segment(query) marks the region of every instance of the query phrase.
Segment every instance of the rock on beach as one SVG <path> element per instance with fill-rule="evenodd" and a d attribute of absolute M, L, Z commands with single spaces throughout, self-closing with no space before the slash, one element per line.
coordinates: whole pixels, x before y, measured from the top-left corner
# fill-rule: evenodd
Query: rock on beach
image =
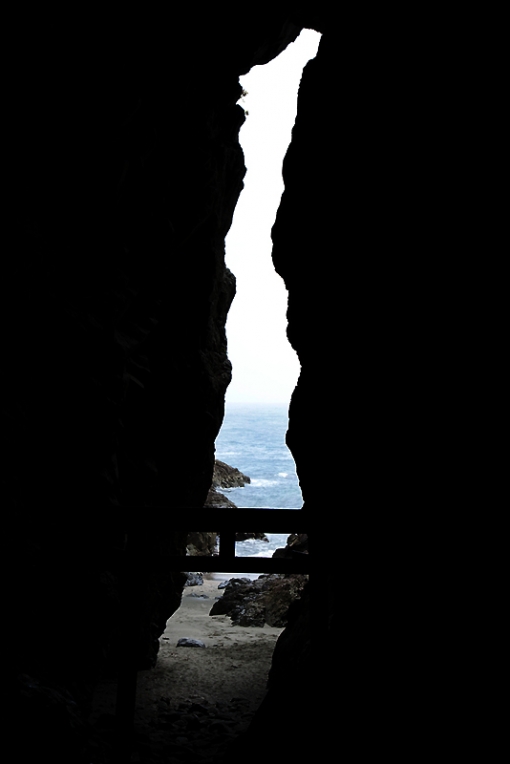
<path fill-rule="evenodd" d="M 177 645 L 179 647 L 205 648 L 206 647 L 205 643 L 201 640 L 193 638 L 182 638 L 178 640 Z"/>
<path fill-rule="evenodd" d="M 287 617 L 290 606 L 299 597 L 308 579 L 308 575 L 300 574 L 263 574 L 254 580 L 243 578 L 234 578 L 230 580 L 224 590 L 223 596 L 216 601 L 210 611 L 209 615 L 227 615 L 231 618 L 232 624 L 242 626 L 256 626 L 263 627 L 265 623 L 273 627 L 284 627 L 287 623 Z"/>

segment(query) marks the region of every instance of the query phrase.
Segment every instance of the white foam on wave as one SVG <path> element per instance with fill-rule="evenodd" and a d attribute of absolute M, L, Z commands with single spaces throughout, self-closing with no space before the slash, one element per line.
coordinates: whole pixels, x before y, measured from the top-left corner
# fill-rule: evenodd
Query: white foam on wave
<path fill-rule="evenodd" d="M 273 486 L 278 484 L 278 480 L 258 479 L 252 479 L 250 484 L 249 485 L 251 486 L 260 488 L 261 487 L 266 487 Z"/>
<path fill-rule="evenodd" d="M 237 456 L 239 452 L 238 450 L 225 450 L 221 452 L 221 456 L 217 454 L 217 458 L 222 462 L 225 458 L 233 456 Z"/>
<path fill-rule="evenodd" d="M 280 534 L 266 533 L 267 540 L 263 541 L 258 539 L 248 539 L 241 542 L 236 542 L 236 554 L 241 557 L 245 556 L 256 557 L 272 557 L 275 550 L 280 547 L 285 547 L 287 539 L 289 534 Z M 288 532 L 292 531 L 292 527 Z"/>
<path fill-rule="evenodd" d="M 288 473 L 284 472 L 280 472 L 278 473 L 279 477 L 286 478 L 288 477 Z"/>

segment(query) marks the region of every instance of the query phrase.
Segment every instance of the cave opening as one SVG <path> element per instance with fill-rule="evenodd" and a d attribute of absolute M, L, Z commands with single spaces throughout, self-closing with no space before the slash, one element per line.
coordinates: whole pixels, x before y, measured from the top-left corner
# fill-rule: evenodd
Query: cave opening
<path fill-rule="evenodd" d="M 238 136 L 244 155 L 246 170 L 243 190 L 237 203 L 232 225 L 226 239 L 226 264 L 236 277 L 236 294 L 228 315 L 226 327 L 229 358 L 232 364 L 232 381 L 227 390 L 224 422 L 216 440 L 216 458 L 240 471 L 250 479 L 241 486 L 219 488 L 235 506 L 299 509 L 303 501 L 292 453 L 286 443 L 290 400 L 300 374 L 299 360 L 287 337 L 287 288 L 273 265 L 271 232 L 284 189 L 282 168 L 297 113 L 298 90 L 304 67 L 317 53 L 321 34 L 311 29 L 303 29 L 297 39 L 269 63 L 254 67 L 239 80 L 244 93 L 239 103 L 245 110 L 246 118 Z M 262 538 L 237 540 L 236 547 L 237 556 L 271 556 L 276 548 L 285 546 L 288 534 L 261 534 Z"/>

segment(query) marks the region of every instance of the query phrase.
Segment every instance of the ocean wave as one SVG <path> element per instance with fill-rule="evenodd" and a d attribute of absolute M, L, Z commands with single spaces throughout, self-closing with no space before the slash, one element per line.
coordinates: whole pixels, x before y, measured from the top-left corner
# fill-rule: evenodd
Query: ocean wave
<path fill-rule="evenodd" d="M 255 406 L 241 404 L 229 408 L 216 442 L 216 457 L 251 477 L 251 482 L 242 487 L 220 490 L 237 504 L 244 507 L 254 507 L 297 508 L 303 503 L 292 455 L 285 442 L 285 435 L 288 425 L 288 414 L 286 405 L 281 406 L 281 415 L 276 416 L 273 407 L 263 405 Z M 259 551 L 250 545 L 251 552 Z"/>
<path fill-rule="evenodd" d="M 255 539 L 248 539 L 241 542 L 236 542 L 236 554 L 241 557 L 245 556 L 256 557 L 271 557 L 276 549 L 281 547 L 285 547 L 287 540 L 289 534 L 280 534 L 266 533 L 267 541 Z"/>

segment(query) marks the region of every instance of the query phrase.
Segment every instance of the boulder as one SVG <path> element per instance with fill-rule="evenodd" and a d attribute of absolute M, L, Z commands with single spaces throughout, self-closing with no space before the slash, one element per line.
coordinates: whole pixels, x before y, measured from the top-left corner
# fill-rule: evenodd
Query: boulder
<path fill-rule="evenodd" d="M 187 539 L 187 554 L 191 556 L 203 555 L 206 556 L 212 556 L 217 550 L 217 538 L 218 534 L 214 532 L 189 532 Z"/>
<path fill-rule="evenodd" d="M 263 627 L 266 622 L 269 626 L 278 627 L 284 627 L 287 622 L 287 618 L 290 605 L 299 598 L 308 578 L 305 574 L 264 574 L 254 580 L 234 578 L 230 580 L 224 590 L 223 596 L 214 603 L 209 615 L 228 615 L 234 625 Z"/>
<path fill-rule="evenodd" d="M 198 572 L 187 572 L 187 578 L 185 583 L 185 587 L 199 586 L 203 585 L 203 578 L 202 573 Z"/>

